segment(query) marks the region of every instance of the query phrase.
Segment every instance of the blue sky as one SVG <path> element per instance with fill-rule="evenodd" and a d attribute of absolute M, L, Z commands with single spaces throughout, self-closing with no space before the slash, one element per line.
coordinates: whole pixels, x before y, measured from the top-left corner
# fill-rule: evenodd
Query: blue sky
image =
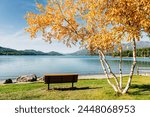
<path fill-rule="evenodd" d="M 65 53 L 70 53 L 79 50 L 79 48 L 74 46 L 72 48 L 68 48 L 64 45 L 63 44 L 56 41 L 55 41 L 51 44 L 48 43 L 42 40 L 41 37 L 37 37 L 37 39 L 31 40 L 28 33 L 25 32 L 24 28 L 27 27 L 26 21 L 25 21 L 24 17 L 27 11 L 31 11 L 36 12 L 35 1 L 37 1 L 44 4 L 46 3 L 46 0 L 0 0 L 0 46 L 7 47 L 20 50 L 28 49 L 32 49 L 44 51 L 44 52 L 55 51 Z"/>
<path fill-rule="evenodd" d="M 77 47 L 73 46 L 72 48 L 68 48 L 64 45 L 63 44 L 56 41 L 55 41 L 51 44 L 44 42 L 40 36 L 37 39 L 31 40 L 29 34 L 25 32 L 24 28 L 27 27 L 26 21 L 25 21 L 24 17 L 27 11 L 31 11 L 36 12 L 35 1 L 37 1 L 41 3 L 46 4 L 46 0 L 0 0 L 0 46 L 16 49 L 20 50 L 29 49 L 33 49 L 42 51 L 47 52 L 51 51 L 55 51 L 63 53 L 70 53 L 79 50 L 79 47 Z M 144 40 L 148 40 L 148 38 L 144 36 Z"/>

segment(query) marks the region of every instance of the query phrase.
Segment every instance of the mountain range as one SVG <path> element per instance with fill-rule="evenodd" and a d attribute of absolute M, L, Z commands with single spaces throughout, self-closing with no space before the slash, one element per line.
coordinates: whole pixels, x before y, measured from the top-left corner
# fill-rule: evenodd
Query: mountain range
<path fill-rule="evenodd" d="M 150 48 L 150 41 L 139 41 L 136 43 L 137 49 L 146 48 Z M 90 55 L 90 53 L 87 49 L 84 49 L 80 50 L 76 52 L 69 54 L 72 55 Z M 132 44 L 130 43 L 125 43 L 127 44 L 123 44 L 123 51 L 130 50 L 132 50 Z M 117 45 L 114 50 L 116 53 L 117 49 Z M 98 54 L 97 52 L 96 54 Z"/>
<path fill-rule="evenodd" d="M 65 55 L 54 51 L 53 51 L 46 53 L 41 51 L 31 50 L 18 50 L 2 47 L 0 47 L 0 55 L 45 55 L 56 56 L 54 55 L 60 56 Z M 150 41 L 141 41 L 137 42 L 137 49 L 144 48 L 150 48 Z M 85 55 L 90 55 L 90 53 L 87 49 L 84 49 L 80 50 L 76 52 L 69 54 L 64 54 L 67 55 L 73 55 L 77 56 L 80 55 L 87 56 Z M 123 44 L 123 50 L 132 50 L 132 46 L 131 43 L 125 43 L 127 44 Z M 117 47 L 116 46 L 115 51 L 117 51 Z"/>
<path fill-rule="evenodd" d="M 0 47 L 0 55 L 46 55 L 55 56 L 55 55 L 59 56 L 63 55 L 63 54 L 53 51 L 46 53 L 41 51 L 31 50 L 17 50 L 3 47 Z"/>

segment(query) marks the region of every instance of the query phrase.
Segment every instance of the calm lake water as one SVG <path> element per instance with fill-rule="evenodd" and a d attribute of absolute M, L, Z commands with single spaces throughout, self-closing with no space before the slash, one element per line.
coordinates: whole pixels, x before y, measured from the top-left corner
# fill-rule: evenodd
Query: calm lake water
<path fill-rule="evenodd" d="M 99 61 L 99 57 L 97 56 L 0 56 L 0 80 L 3 80 L 9 78 L 16 78 L 17 76 L 29 74 L 35 74 L 38 76 L 43 76 L 44 74 L 53 73 L 69 73 L 88 74 L 96 74 L 98 73 L 103 74 L 103 71 L 101 65 Z M 118 69 L 119 64 L 119 58 L 106 57 L 111 66 L 113 71 L 118 74 L 119 68 Z M 132 62 L 132 58 L 124 58 L 123 61 L 123 73 L 129 73 Z M 144 67 L 150 67 L 150 58 L 138 58 L 137 61 L 137 66 Z"/>

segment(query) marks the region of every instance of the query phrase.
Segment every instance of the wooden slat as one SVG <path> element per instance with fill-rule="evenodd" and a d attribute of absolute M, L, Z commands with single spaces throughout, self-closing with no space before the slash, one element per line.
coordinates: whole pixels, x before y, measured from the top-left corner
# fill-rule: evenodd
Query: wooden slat
<path fill-rule="evenodd" d="M 45 76 L 70 76 L 77 75 L 79 74 L 45 74 Z"/>
<path fill-rule="evenodd" d="M 50 88 L 50 84 L 53 83 L 72 83 L 72 87 L 72 89 L 74 85 L 73 84 L 73 83 L 77 82 L 78 78 L 78 75 L 76 74 L 48 74 L 44 76 L 45 85 L 46 84 L 48 84 L 48 91 Z"/>
<path fill-rule="evenodd" d="M 78 75 L 76 74 L 77 75 L 73 74 L 48 74 L 50 75 L 45 75 L 44 79 L 46 84 L 51 83 L 70 83 L 77 82 L 78 78 Z"/>

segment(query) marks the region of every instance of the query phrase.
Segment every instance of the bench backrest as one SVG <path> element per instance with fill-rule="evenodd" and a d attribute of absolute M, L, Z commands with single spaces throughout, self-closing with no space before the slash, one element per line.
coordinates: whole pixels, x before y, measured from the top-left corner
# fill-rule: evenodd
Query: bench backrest
<path fill-rule="evenodd" d="M 55 75 L 49 74 L 51 75 L 46 75 L 44 76 L 44 80 L 46 84 L 53 83 L 68 83 L 73 82 L 71 83 L 76 82 L 77 82 L 78 78 L 78 75 L 76 74 L 59 74 L 57 75 L 53 74 Z"/>

